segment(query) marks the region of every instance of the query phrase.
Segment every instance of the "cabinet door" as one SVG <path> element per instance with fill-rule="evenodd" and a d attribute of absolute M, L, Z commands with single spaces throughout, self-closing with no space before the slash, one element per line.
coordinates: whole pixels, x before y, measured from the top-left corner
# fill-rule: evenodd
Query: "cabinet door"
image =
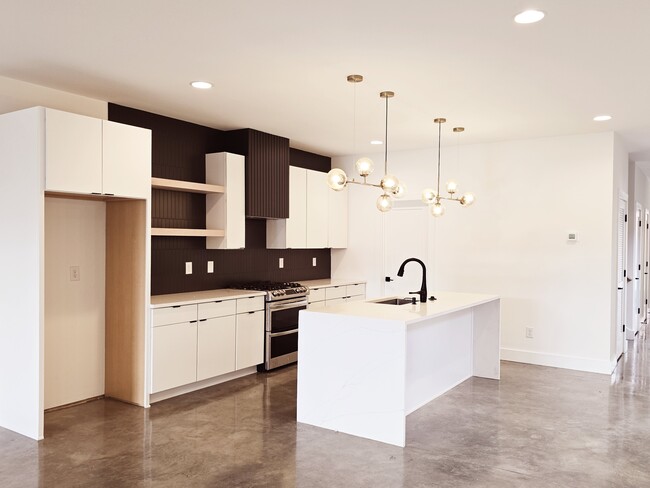
<path fill-rule="evenodd" d="M 103 193 L 113 195 L 146 199 L 150 193 L 151 183 L 151 130 L 103 120 Z"/>
<path fill-rule="evenodd" d="M 102 194 L 102 120 L 46 108 L 45 115 L 45 190 L 50 191 L 89 194 L 93 193 Z"/>
<path fill-rule="evenodd" d="M 301 168 L 290 166 L 289 207 L 289 217 L 286 221 L 286 248 L 306 248 L 306 201 L 307 197 L 306 176 L 307 170 Z"/>
<path fill-rule="evenodd" d="M 328 220 L 329 224 L 328 229 L 328 247 L 333 248 L 347 248 L 348 234 L 348 192 L 349 186 L 340 191 L 328 190 Z"/>
<path fill-rule="evenodd" d="M 197 372 L 197 381 L 235 371 L 236 318 L 235 314 L 230 316 L 208 319 L 204 319 L 198 323 L 198 349 Z"/>
<path fill-rule="evenodd" d="M 197 322 L 186 322 L 177 324 L 162 326 L 153 328 L 153 350 L 152 393 L 158 392 L 191 383 L 196 381 L 197 349 Z"/>
<path fill-rule="evenodd" d="M 236 369 L 240 369 L 260 364 L 264 361 L 264 311 L 257 311 L 237 315 L 236 336 Z"/>
<path fill-rule="evenodd" d="M 327 184 L 327 177 L 325 173 L 311 170 L 307 170 L 307 217 L 306 222 L 307 232 L 306 242 L 307 248 L 328 248 L 328 196 L 329 188 Z"/>

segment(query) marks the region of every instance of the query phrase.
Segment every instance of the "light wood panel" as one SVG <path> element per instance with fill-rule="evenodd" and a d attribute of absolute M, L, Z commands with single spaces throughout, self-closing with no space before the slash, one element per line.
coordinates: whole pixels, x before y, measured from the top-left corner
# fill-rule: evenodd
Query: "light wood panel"
<path fill-rule="evenodd" d="M 145 320 L 145 303 L 146 215 L 146 202 L 142 200 L 108 202 L 106 206 L 106 336 L 105 395 L 139 405 L 144 404 L 144 375 L 145 367 L 144 344 Z"/>
<path fill-rule="evenodd" d="M 151 228 L 151 236 L 169 236 L 202 237 L 222 237 L 226 234 L 224 230 L 216 229 L 193 229 L 171 228 Z"/>
<path fill-rule="evenodd" d="M 180 191 L 205 194 L 218 193 L 224 193 L 225 189 L 224 186 L 219 185 L 193 182 L 152 177 L 151 180 L 152 188 L 176 191 Z"/>

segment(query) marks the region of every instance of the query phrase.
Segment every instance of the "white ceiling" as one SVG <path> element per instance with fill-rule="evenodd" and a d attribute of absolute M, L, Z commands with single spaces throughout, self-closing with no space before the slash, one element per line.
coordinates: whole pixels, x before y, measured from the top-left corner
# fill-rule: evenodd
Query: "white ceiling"
<path fill-rule="evenodd" d="M 468 128 L 461 142 L 472 143 L 613 130 L 621 134 L 634 158 L 650 160 L 650 0 L 407 0 L 400 2 L 381 0 L 129 0 L 98 1 L 66 0 L 0 0 L 4 22 L 0 34 L 0 75 L 224 129 L 250 127 L 291 138 L 293 146 L 330 155 L 370 151 L 369 140 L 383 138 L 384 106 L 378 95 L 383 89 L 397 92 L 390 103 L 389 150 L 430 147 L 436 140 L 433 118 L 440 115 L 448 118 L 447 131 L 457 124 Z M 516 25 L 512 19 L 517 12 L 533 6 L 548 13 L 542 22 L 530 25 Z M 353 143 L 353 101 L 355 87 L 346 82 L 346 74 L 362 73 L 366 80 L 356 87 L 357 109 L 356 149 Z M 188 87 L 191 80 L 210 80 L 216 87 L 206 92 Z M 606 123 L 594 123 L 592 116 L 604 113 L 614 116 Z"/>

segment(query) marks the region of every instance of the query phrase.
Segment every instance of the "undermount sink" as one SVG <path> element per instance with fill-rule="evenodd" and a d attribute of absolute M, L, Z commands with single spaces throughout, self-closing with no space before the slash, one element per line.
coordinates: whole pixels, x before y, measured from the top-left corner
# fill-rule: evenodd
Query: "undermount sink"
<path fill-rule="evenodd" d="M 398 305 L 411 304 L 413 300 L 409 299 L 397 298 L 389 298 L 391 299 L 386 299 L 374 301 L 370 302 L 373 303 L 381 304 Z"/>

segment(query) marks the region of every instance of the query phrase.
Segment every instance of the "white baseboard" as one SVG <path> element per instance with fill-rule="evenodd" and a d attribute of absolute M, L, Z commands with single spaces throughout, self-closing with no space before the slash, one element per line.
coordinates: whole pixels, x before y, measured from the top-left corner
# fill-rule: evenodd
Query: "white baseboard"
<path fill-rule="evenodd" d="M 255 366 L 251 367 L 225 374 L 217 377 L 211 378 L 161 392 L 151 394 L 149 400 L 151 404 L 177 396 L 195 391 L 222 383 L 248 375 L 256 373 L 258 369 Z"/>
<path fill-rule="evenodd" d="M 597 360 L 586 358 L 528 351 L 515 349 L 501 348 L 500 353 L 501 360 L 504 360 L 567 369 L 611 375 L 617 363 L 605 360 Z"/>

